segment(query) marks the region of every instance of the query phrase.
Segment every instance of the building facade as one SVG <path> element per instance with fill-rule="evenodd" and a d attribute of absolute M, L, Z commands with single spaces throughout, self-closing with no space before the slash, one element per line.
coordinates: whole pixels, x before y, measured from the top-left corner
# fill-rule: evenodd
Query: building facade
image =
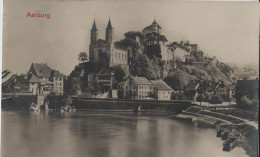
<path fill-rule="evenodd" d="M 168 41 L 165 35 L 162 34 L 162 29 L 160 25 L 154 20 L 152 24 L 149 26 L 145 27 L 142 31 L 145 37 L 144 44 L 145 48 L 145 52 L 149 58 L 153 58 L 151 57 L 155 56 L 162 59 L 162 62 L 163 60 L 165 64 L 170 63 L 170 61 L 174 59 L 173 52 L 173 50 L 172 49 L 168 47 L 167 41 Z"/>
<path fill-rule="evenodd" d="M 110 19 L 109 18 L 108 24 L 106 28 L 106 31 L 105 40 L 101 39 L 99 39 L 98 34 L 98 30 L 95 21 L 94 22 L 91 31 L 91 42 L 89 46 L 89 59 L 90 63 L 98 63 L 107 64 L 107 66 L 111 67 L 117 65 L 123 65 L 128 66 L 128 52 L 122 49 L 121 49 L 114 44 L 114 39 L 115 41 L 114 34 L 114 30 L 111 23 Z"/>
<path fill-rule="evenodd" d="M 51 69 L 47 64 L 43 64 L 33 63 L 32 64 L 29 71 L 27 75 L 29 86 L 29 92 L 30 92 L 34 95 L 49 94 L 47 93 L 53 92 L 58 95 L 63 95 L 64 87 L 63 88 L 64 84 L 63 82 L 64 80 L 63 74 L 62 74 L 58 71 Z"/>
<path fill-rule="evenodd" d="M 144 77 L 130 77 L 125 81 L 118 84 L 118 90 L 121 91 L 122 91 L 123 96 L 121 96 L 125 99 L 152 99 L 152 95 L 154 94 L 153 88 L 153 84 L 147 79 Z"/>
<path fill-rule="evenodd" d="M 163 81 L 161 80 L 152 80 L 151 83 L 153 84 L 154 88 L 154 93 L 153 91 L 155 99 L 160 100 L 171 100 L 171 95 L 173 91 L 174 90 Z"/>
<path fill-rule="evenodd" d="M 206 88 L 206 93 L 209 97 L 210 98 L 214 96 L 220 97 L 225 101 L 229 101 L 232 97 L 232 93 L 233 89 L 230 86 L 223 82 L 220 82 L 216 83 L 211 83 L 207 89 Z"/>

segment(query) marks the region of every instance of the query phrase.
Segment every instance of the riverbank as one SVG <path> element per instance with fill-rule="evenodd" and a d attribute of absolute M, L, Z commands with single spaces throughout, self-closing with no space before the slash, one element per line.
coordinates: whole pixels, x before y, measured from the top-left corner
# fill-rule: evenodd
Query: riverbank
<path fill-rule="evenodd" d="M 89 98 L 82 98 L 72 97 L 70 101 L 67 100 L 67 98 L 60 96 L 47 97 L 43 97 L 41 103 L 38 102 L 38 97 L 34 96 L 14 96 L 7 99 L 2 99 L 2 109 L 7 110 L 32 110 L 30 109 L 37 110 L 62 110 L 66 108 L 68 109 L 83 110 L 104 111 L 108 110 L 109 111 L 136 111 L 140 112 L 153 111 L 163 111 L 168 112 L 181 113 L 181 111 L 186 109 L 192 106 L 191 101 L 173 101 L 151 100 L 141 100 L 111 99 Z"/>
<path fill-rule="evenodd" d="M 211 111 L 197 106 L 193 106 L 185 110 L 180 114 L 175 116 L 170 117 L 178 120 L 190 121 L 197 125 L 201 127 L 208 127 L 215 128 L 217 131 L 217 137 L 221 137 L 221 139 L 225 141 L 223 141 L 223 150 L 226 151 L 231 151 L 234 147 L 239 146 L 243 148 L 249 156 L 253 157 L 257 156 L 258 148 L 258 126 L 252 125 L 252 123 L 248 120 L 233 116 Z"/>

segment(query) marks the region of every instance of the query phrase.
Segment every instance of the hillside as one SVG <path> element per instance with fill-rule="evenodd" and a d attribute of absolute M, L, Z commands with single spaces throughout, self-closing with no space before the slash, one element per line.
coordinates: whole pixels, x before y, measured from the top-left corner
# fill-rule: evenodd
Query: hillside
<path fill-rule="evenodd" d="M 96 65 L 92 65 L 88 62 L 83 64 L 80 64 L 72 71 L 67 80 L 67 91 L 69 92 L 76 93 L 77 90 L 82 92 L 89 91 L 91 88 L 95 89 L 88 81 L 88 77 L 89 77 L 91 73 L 98 73 L 102 69 L 108 72 L 113 72 L 115 77 L 115 83 L 114 88 L 116 88 L 116 84 L 124 80 L 130 75 L 134 76 L 145 77 L 151 80 L 158 79 L 162 79 L 174 89 L 177 90 L 183 90 L 189 81 L 202 79 L 203 80 L 210 80 L 215 82 L 220 81 L 224 81 L 229 84 L 235 83 L 235 79 L 232 74 L 233 70 L 230 66 L 218 61 L 216 57 L 210 58 L 204 56 L 204 52 L 198 50 L 191 47 L 192 45 L 187 42 L 174 42 L 166 46 L 170 49 L 174 51 L 173 52 L 177 57 L 174 58 L 174 60 L 167 64 L 160 57 L 154 55 L 150 56 L 146 54 L 150 52 L 144 49 L 145 45 L 144 46 L 145 36 L 140 32 L 134 32 L 133 31 L 125 33 L 125 38 L 119 41 L 115 42 L 115 46 L 127 51 L 130 49 L 129 57 L 130 61 L 129 64 L 129 68 L 127 71 L 119 66 L 117 67 L 105 68 L 102 63 Z M 140 40 L 135 40 L 135 35 L 141 36 Z M 96 89 L 100 89 L 100 87 L 96 88 Z"/>
<path fill-rule="evenodd" d="M 173 46 L 179 46 L 173 53 L 179 52 L 187 56 L 186 59 L 180 59 L 180 56 L 176 57 L 173 64 L 169 65 L 170 67 L 166 68 L 159 57 L 153 56 L 147 56 L 144 51 L 144 47 L 143 42 L 139 42 L 139 43 L 132 39 L 126 38 L 122 40 L 117 42 L 118 45 L 124 45 L 124 47 L 129 47 L 133 48 L 131 56 L 130 73 L 135 76 L 145 77 L 149 79 L 163 79 L 174 89 L 183 89 L 187 85 L 190 80 L 194 80 L 199 79 L 216 81 L 224 81 L 231 84 L 236 80 L 232 76 L 233 69 L 229 66 L 217 60 L 216 57 L 210 58 L 204 57 L 204 52 L 201 51 L 191 50 L 191 47 L 189 46 L 189 42 L 185 42 L 181 41 L 180 44 L 173 42 Z M 165 68 L 167 73 L 166 77 L 162 77 L 162 73 L 165 73 Z M 131 34 L 135 34 L 132 31 Z M 189 56 L 186 55 L 189 54 Z"/>

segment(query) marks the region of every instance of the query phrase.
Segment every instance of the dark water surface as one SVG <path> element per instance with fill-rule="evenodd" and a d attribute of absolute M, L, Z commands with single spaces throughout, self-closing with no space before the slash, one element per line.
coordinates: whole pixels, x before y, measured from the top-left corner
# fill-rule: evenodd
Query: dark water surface
<path fill-rule="evenodd" d="M 199 128 L 191 124 L 170 119 L 167 115 L 156 115 L 152 113 L 142 113 L 142 114 L 126 112 L 85 112 L 81 111 L 69 112 L 36 112 L 14 111 L 2 111 L 2 133 L 1 137 L 2 157 L 195 157 L 237 157 L 246 156 L 245 152 L 242 148 L 238 147 L 230 152 L 223 152 L 222 147 L 223 141 L 216 137 L 216 131 L 213 129 L 203 128 Z"/>

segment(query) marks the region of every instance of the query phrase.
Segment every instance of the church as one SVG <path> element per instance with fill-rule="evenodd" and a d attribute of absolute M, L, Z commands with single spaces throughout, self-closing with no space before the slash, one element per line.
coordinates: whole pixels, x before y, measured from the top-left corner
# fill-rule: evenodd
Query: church
<path fill-rule="evenodd" d="M 116 46 L 115 41 L 114 33 L 114 29 L 112 26 L 110 18 L 109 19 L 106 29 L 105 40 L 104 39 L 100 39 L 99 40 L 98 31 L 95 20 L 94 21 L 91 31 L 89 50 L 89 64 L 90 64 L 92 69 L 93 69 L 91 73 L 88 74 L 88 83 L 91 84 L 94 82 L 99 83 L 97 84 L 104 86 L 108 86 L 111 90 L 113 85 L 114 75 L 110 70 L 111 67 L 118 66 L 122 67 L 124 69 L 128 70 L 129 66 L 129 55 L 130 51 L 124 50 Z"/>
<path fill-rule="evenodd" d="M 114 30 L 112 26 L 110 18 L 107 25 L 106 30 L 105 40 L 103 39 L 99 39 L 98 34 L 98 30 L 95 21 L 95 19 L 91 30 L 90 44 L 89 49 L 89 59 L 90 63 L 94 63 L 107 62 L 108 66 L 110 67 L 118 65 L 123 65 L 127 66 L 128 64 L 128 52 L 124 50 L 119 48 L 114 44 L 115 40 L 114 35 Z M 105 59 L 106 61 L 103 60 Z"/>

